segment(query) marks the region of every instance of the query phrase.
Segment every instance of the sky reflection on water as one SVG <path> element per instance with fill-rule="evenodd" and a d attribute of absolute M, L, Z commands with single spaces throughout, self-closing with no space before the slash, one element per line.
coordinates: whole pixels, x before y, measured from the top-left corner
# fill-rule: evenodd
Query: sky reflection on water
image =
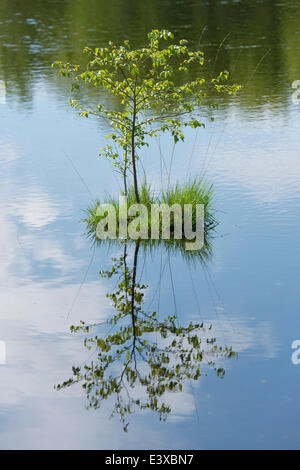
<path fill-rule="evenodd" d="M 90 29 L 85 28 L 91 12 L 82 17 L 83 2 L 77 1 L 73 11 L 70 2 L 54 2 L 51 10 L 39 1 L 26 8 L 19 2 L 11 3 L 2 0 L 0 77 L 7 85 L 7 104 L 0 104 L 0 223 L 0 281 L 1 312 L 0 337 L 7 344 L 7 365 L 0 365 L 0 448 L 299 448 L 299 368 L 291 363 L 291 344 L 300 334 L 299 305 L 299 205 L 300 171 L 299 138 L 299 105 L 292 104 L 291 81 L 300 78 L 298 52 L 300 7 L 297 2 L 279 2 L 268 26 L 256 19 L 271 6 L 270 2 L 247 2 L 239 6 L 226 1 L 214 8 L 213 2 L 188 2 L 188 8 L 177 5 L 168 16 L 168 0 L 160 9 L 157 2 L 148 2 L 144 9 L 127 11 L 127 22 L 110 22 L 111 16 L 129 9 L 120 2 L 99 2 L 95 19 L 101 18 L 101 34 L 93 22 Z M 178 146 L 172 171 L 173 181 L 185 175 L 204 173 L 215 186 L 219 222 L 212 249 L 213 255 L 206 265 L 188 266 L 178 254 L 169 258 L 162 248 L 145 257 L 143 276 L 149 292 L 145 298 L 149 303 L 155 293 L 161 264 L 166 264 L 161 283 L 160 309 L 169 314 L 175 309 L 170 271 L 175 288 L 177 309 L 185 320 L 205 320 L 212 324 L 216 339 L 239 353 L 239 360 L 227 362 L 225 379 L 221 380 L 210 374 L 171 398 L 173 411 L 166 423 L 161 423 L 150 413 L 134 415 L 128 433 L 124 434 L 117 420 L 109 420 L 109 405 L 98 411 L 86 411 L 81 387 L 55 392 L 53 386 L 68 377 L 72 366 L 90 359 L 82 344 L 82 337 L 69 334 L 69 325 L 81 321 L 102 321 L 112 313 L 106 296 L 107 284 L 99 276 L 99 269 L 106 269 L 117 249 L 91 248 L 80 220 L 93 195 L 99 197 L 118 190 L 119 182 L 107 163 L 96 157 L 105 139 L 106 128 L 94 121 L 79 119 L 68 106 L 69 88 L 47 68 L 52 59 L 68 57 L 75 62 L 82 46 L 132 34 L 132 40 L 138 42 L 153 23 L 172 27 L 196 42 L 204 26 L 209 27 L 202 44 L 208 53 L 213 53 L 228 31 L 233 31 L 220 54 L 220 65 L 234 64 L 241 46 L 240 66 L 236 67 L 236 81 L 245 84 L 247 76 L 270 46 L 274 46 L 237 103 L 222 102 L 215 121 L 199 132 L 194 146 L 194 136 L 187 135 L 185 146 Z M 144 165 L 148 178 L 156 188 L 161 184 L 160 164 L 155 141 L 145 155 Z M 170 158 L 169 140 L 160 142 L 166 158 Z M 187 169 L 187 161 L 193 150 L 191 165 Z M 206 13 L 202 20 L 194 11 Z M 80 173 L 89 190 L 82 183 L 76 171 Z M 237 35 L 242 21 L 246 27 Z M 157 306 L 157 295 L 152 302 Z"/>

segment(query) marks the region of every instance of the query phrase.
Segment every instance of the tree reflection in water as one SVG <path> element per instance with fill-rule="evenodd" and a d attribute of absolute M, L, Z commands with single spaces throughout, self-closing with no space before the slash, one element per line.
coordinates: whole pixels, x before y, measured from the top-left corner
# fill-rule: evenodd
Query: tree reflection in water
<path fill-rule="evenodd" d="M 114 401 L 112 415 L 118 414 L 125 432 L 128 428 L 128 416 L 138 409 L 143 410 L 152 410 L 158 413 L 160 420 L 165 420 L 172 410 L 167 402 L 168 392 L 181 392 L 185 382 L 192 380 L 197 381 L 202 374 L 202 367 L 211 367 L 219 377 L 224 377 L 225 369 L 216 366 L 216 359 L 237 356 L 231 347 L 219 347 L 215 338 L 205 336 L 212 329 L 211 325 L 206 329 L 203 324 L 191 323 L 184 326 L 179 324 L 177 316 L 173 315 L 161 319 L 157 312 L 147 312 L 144 308 L 144 299 L 147 286 L 137 281 L 137 267 L 140 244 L 137 240 L 134 249 L 133 265 L 129 268 L 128 257 L 128 246 L 125 241 L 123 255 L 112 259 L 113 264 L 110 271 L 99 271 L 102 278 L 117 278 L 116 289 L 107 295 L 113 305 L 113 315 L 106 322 L 110 327 L 107 334 L 91 336 L 93 329 L 99 328 L 101 324 L 86 324 L 83 320 L 79 326 L 71 326 L 71 331 L 88 334 L 83 343 L 87 348 L 97 352 L 97 358 L 90 363 L 80 367 L 73 367 L 73 376 L 56 387 L 58 391 L 81 381 L 87 397 L 88 408 L 99 408 L 104 400 L 110 399 Z"/>

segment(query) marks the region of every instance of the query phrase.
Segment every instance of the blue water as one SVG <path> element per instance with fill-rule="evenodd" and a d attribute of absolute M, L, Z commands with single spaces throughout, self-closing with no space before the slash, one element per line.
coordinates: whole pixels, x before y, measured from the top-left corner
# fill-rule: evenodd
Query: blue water
<path fill-rule="evenodd" d="M 14 8 L 1 0 L 1 23 L 0 79 L 6 84 L 6 99 L 0 103 L 0 247 L 0 340 L 6 344 L 6 363 L 0 366 L 0 448 L 5 449 L 113 449 L 157 449 L 300 448 L 299 405 L 300 366 L 292 363 L 292 342 L 300 338 L 299 293 L 300 177 L 299 130 L 300 105 L 292 101 L 291 81 L 300 78 L 298 55 L 300 3 L 286 1 L 275 9 L 274 23 L 279 22 L 281 60 L 276 69 L 274 48 L 236 101 L 222 103 L 214 121 L 196 135 L 187 133 L 186 142 L 178 146 L 172 168 L 172 181 L 181 180 L 188 174 L 205 174 L 205 178 L 214 184 L 218 224 L 212 244 L 212 257 L 204 264 L 188 264 L 178 253 L 169 256 L 163 248 L 139 256 L 138 273 L 147 285 L 146 303 L 166 314 L 176 311 L 180 320 L 204 321 L 211 325 L 218 344 L 230 346 L 238 353 L 238 359 L 219 360 L 226 373 L 222 380 L 211 371 L 194 383 L 188 382 L 181 393 L 170 394 L 171 414 L 164 423 L 152 412 L 138 412 L 131 417 L 128 432 L 124 433 L 117 417 L 110 419 L 111 405 L 108 401 L 100 410 L 87 410 L 83 390 L 77 385 L 58 392 L 53 386 L 70 377 L 72 366 L 90 361 L 92 352 L 83 347 L 84 335 L 71 335 L 69 326 L 83 320 L 100 322 L 110 317 L 112 309 L 106 294 L 111 284 L 99 276 L 100 269 L 109 269 L 111 257 L 121 252 L 119 247 L 92 247 L 81 222 L 86 208 L 94 198 L 109 192 L 117 194 L 121 183 L 107 162 L 97 157 L 108 129 L 100 122 L 79 118 L 68 105 L 69 87 L 48 68 L 52 58 L 70 55 L 72 59 L 85 44 L 103 43 L 111 35 L 117 38 L 130 35 L 138 42 L 142 33 L 155 23 L 168 23 L 181 32 L 187 30 L 193 39 L 207 23 L 192 24 L 191 12 L 178 4 L 170 18 L 153 2 L 137 20 L 134 8 L 128 11 L 124 28 L 121 21 L 110 27 L 110 20 L 120 2 L 115 2 L 103 12 L 103 3 L 90 2 L 92 17 L 94 8 L 102 19 L 102 29 L 92 26 L 89 32 L 82 17 L 83 2 L 75 2 L 70 20 L 70 2 L 55 2 L 50 17 L 39 2 L 27 9 L 17 2 Z M 228 39 L 228 44 L 220 56 L 225 62 L 231 49 L 261 50 L 261 54 L 242 53 L 240 60 L 252 70 L 274 39 L 272 25 L 258 25 L 255 32 L 247 14 L 248 2 L 236 2 L 227 23 L 217 27 L 218 14 L 232 2 L 218 2 L 204 43 L 208 51 L 213 48 L 214 31 L 232 31 L 243 19 L 246 33 Z M 161 177 L 157 141 L 145 153 L 143 163 L 148 179 L 156 189 L 160 187 Z M 51 36 L 56 16 L 69 21 L 67 31 L 59 30 Z M 260 8 L 268 8 L 269 2 L 253 2 L 252 16 L 260 16 Z M 161 144 L 166 160 L 172 158 L 170 140 L 164 139 Z M 189 7 L 202 8 L 204 2 L 188 2 Z M 151 25 L 146 21 L 147 11 L 151 11 Z M 243 78 L 237 66 L 237 80 Z M 269 79 L 270 64 L 275 65 Z"/>

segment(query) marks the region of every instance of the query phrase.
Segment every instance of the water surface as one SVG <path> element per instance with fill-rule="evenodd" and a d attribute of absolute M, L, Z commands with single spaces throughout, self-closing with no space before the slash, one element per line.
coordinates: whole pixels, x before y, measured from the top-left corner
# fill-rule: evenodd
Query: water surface
<path fill-rule="evenodd" d="M 300 337 L 299 302 L 299 226 L 300 204 L 299 105 L 292 101 L 292 81 L 300 79 L 300 1 L 201 1 L 111 0 L 10 1 L 0 0 L 0 80 L 5 84 L 6 94 L 0 105 L 0 145 L 1 291 L 0 340 L 6 343 L 7 364 L 0 366 L 0 447 L 4 449 L 59 448 L 187 448 L 300 448 L 298 389 L 300 366 L 293 365 L 291 343 Z M 92 248 L 80 220 L 91 201 L 108 191 L 117 194 L 121 183 L 107 163 L 97 157 L 108 130 L 101 122 L 80 119 L 68 105 L 69 87 L 49 66 L 55 59 L 80 62 L 82 47 L 104 45 L 108 40 L 121 41 L 128 38 L 137 46 L 144 44 L 146 33 L 153 28 L 164 27 L 200 46 L 211 60 L 210 65 L 215 70 L 228 69 L 243 88 L 237 98 L 220 100 L 215 121 L 196 134 L 188 133 L 185 144 L 178 145 L 172 169 L 172 181 L 203 173 L 214 184 L 219 223 L 211 248 L 211 254 L 205 262 L 188 263 L 178 252 L 169 253 L 163 248 L 139 253 L 137 275 L 147 286 L 146 307 L 166 315 L 176 313 L 181 322 L 202 321 L 212 325 L 212 333 L 218 344 L 232 347 L 239 359 L 220 360 L 219 365 L 227 370 L 223 380 L 210 371 L 194 383 L 187 381 L 182 393 L 169 394 L 172 414 L 162 423 L 152 411 L 136 413 L 131 417 L 128 432 L 124 433 L 117 417 L 110 419 L 111 404 L 107 402 L 100 410 L 85 410 L 86 396 L 78 385 L 58 392 L 53 387 L 72 376 L 72 367 L 91 362 L 93 358 L 83 345 L 84 334 L 71 335 L 69 326 L 80 321 L 103 322 L 113 313 L 106 295 L 113 284 L 100 276 L 98 271 L 111 268 L 111 257 L 121 255 L 121 246 Z M 167 179 L 161 174 L 158 142 L 154 142 L 144 156 L 143 164 L 149 180 L 157 188 Z M 167 161 L 171 158 L 170 140 L 164 139 L 159 144 Z M 131 247 L 128 260 L 132 263 L 134 251 Z"/>

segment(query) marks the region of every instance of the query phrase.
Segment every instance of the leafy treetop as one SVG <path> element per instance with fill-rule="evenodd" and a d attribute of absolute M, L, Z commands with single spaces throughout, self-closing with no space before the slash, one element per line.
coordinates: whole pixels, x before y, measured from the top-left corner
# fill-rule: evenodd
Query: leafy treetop
<path fill-rule="evenodd" d="M 63 76 L 74 77 L 72 91 L 79 89 L 81 82 L 105 89 L 119 100 L 123 106 L 122 110 L 107 109 L 103 104 L 98 104 L 97 109 L 89 109 L 79 104 L 75 98 L 70 101 L 71 106 L 79 109 L 81 116 L 87 117 L 91 114 L 103 117 L 114 128 L 109 137 L 113 144 L 101 149 L 101 154 L 111 159 L 112 164 L 123 174 L 125 194 L 127 190 L 127 171 L 132 170 L 136 201 L 140 202 L 137 176 L 136 161 L 139 157 L 139 151 L 144 145 L 148 145 L 147 137 L 152 137 L 166 131 L 171 132 L 175 143 L 184 139 L 183 128 L 188 126 L 194 128 L 205 126 L 197 117 L 196 110 L 206 96 L 209 88 L 218 93 L 235 94 L 240 87 L 227 84 L 229 74 L 225 71 L 207 81 L 203 76 L 189 81 L 189 74 L 191 67 L 204 65 L 204 54 L 200 51 L 190 49 L 186 40 L 182 39 L 177 45 L 173 43 L 174 35 L 166 30 L 153 30 L 148 35 L 147 47 L 132 49 L 129 40 L 118 46 L 110 42 L 107 47 L 92 49 L 85 47 L 84 51 L 90 58 L 86 70 L 82 71 L 79 65 L 64 64 L 58 61 L 51 65 L 60 71 Z M 172 42 L 163 47 L 166 41 Z M 178 75 L 183 77 L 178 81 Z"/>

